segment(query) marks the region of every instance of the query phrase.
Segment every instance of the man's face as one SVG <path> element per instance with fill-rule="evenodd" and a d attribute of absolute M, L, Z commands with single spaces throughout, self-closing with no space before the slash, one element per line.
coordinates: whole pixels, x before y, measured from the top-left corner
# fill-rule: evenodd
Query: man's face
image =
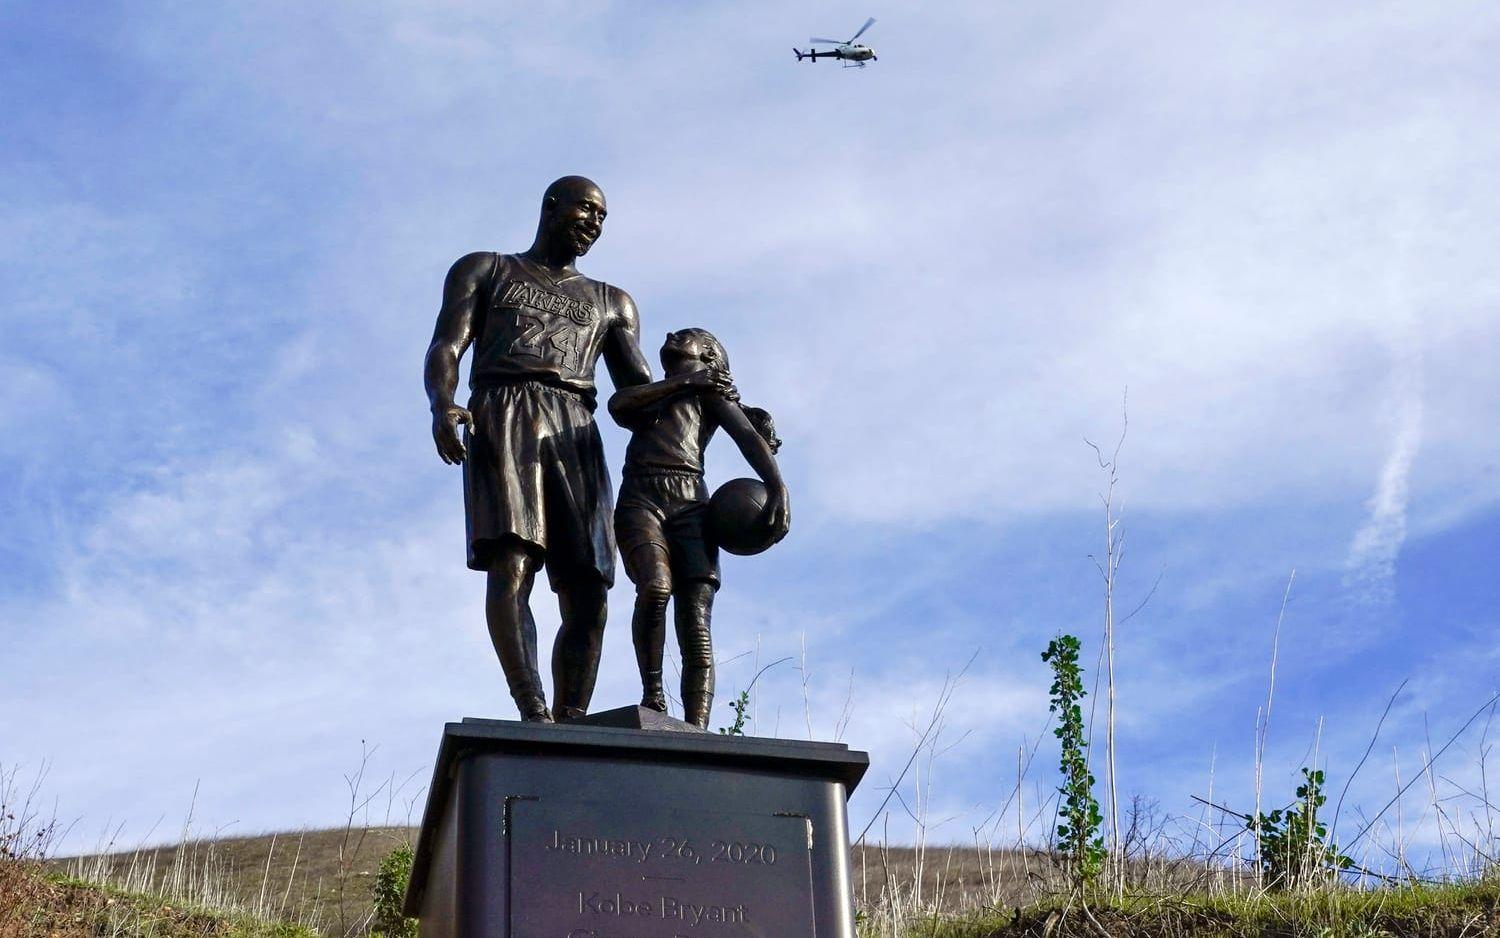
<path fill-rule="evenodd" d="M 549 227 L 554 238 L 570 247 L 577 256 L 584 256 L 601 233 L 604 220 L 607 214 L 604 196 L 596 187 L 583 187 L 559 195 L 552 207 Z"/>

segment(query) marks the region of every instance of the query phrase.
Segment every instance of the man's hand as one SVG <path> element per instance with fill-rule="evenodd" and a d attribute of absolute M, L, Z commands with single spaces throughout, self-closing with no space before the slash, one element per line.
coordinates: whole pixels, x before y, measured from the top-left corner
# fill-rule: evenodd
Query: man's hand
<path fill-rule="evenodd" d="M 770 489 L 768 500 L 763 510 L 762 515 L 773 531 L 773 543 L 779 542 L 787 535 L 790 525 L 790 512 L 788 492 L 784 485 Z"/>
<path fill-rule="evenodd" d="M 462 407 L 450 404 L 444 407 L 435 408 L 433 412 L 433 424 L 432 431 L 438 453 L 446 464 L 461 464 L 466 456 L 466 449 L 457 429 L 459 424 L 465 425 L 470 431 L 474 433 L 474 421 L 470 411 Z"/>
<path fill-rule="evenodd" d="M 710 391 L 718 394 L 731 402 L 739 401 L 739 394 L 728 373 L 720 369 L 707 369 L 692 372 L 685 376 L 685 383 L 687 387 L 695 391 Z"/>

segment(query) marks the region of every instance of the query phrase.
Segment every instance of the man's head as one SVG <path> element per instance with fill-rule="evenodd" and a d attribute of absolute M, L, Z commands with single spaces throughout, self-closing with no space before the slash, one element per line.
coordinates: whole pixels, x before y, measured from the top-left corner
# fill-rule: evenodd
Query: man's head
<path fill-rule="evenodd" d="M 546 248 L 549 254 L 579 256 L 586 254 L 601 232 L 604 219 L 607 213 L 603 193 L 595 183 L 582 176 L 570 175 L 558 179 L 547 188 L 543 198 L 537 234 L 537 244 Z"/>

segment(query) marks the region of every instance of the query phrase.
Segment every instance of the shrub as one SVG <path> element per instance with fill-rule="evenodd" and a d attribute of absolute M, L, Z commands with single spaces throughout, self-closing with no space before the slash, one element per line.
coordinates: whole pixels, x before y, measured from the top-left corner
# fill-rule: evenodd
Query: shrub
<path fill-rule="evenodd" d="M 372 938 L 417 938 L 418 920 L 404 917 L 402 907 L 411 873 L 414 853 L 410 844 L 403 842 L 394 847 L 382 860 L 372 886 L 374 907 L 371 928 Z"/>
<path fill-rule="evenodd" d="M 1296 790 L 1297 801 L 1292 807 L 1272 811 L 1247 820 L 1247 828 L 1259 838 L 1259 858 L 1267 889 L 1289 890 L 1324 883 L 1339 871 L 1350 868 L 1354 861 L 1338 851 L 1336 845 L 1328 843 L 1326 826 L 1318 819 L 1318 811 L 1327 801 L 1322 791 L 1324 772 L 1303 767 L 1302 772 L 1304 781 Z"/>
<path fill-rule="evenodd" d="M 1055 843 L 1075 888 L 1083 889 L 1094 882 L 1102 868 L 1105 852 L 1100 830 L 1102 818 L 1098 804 L 1093 795 L 1094 778 L 1088 770 L 1087 742 L 1080 702 L 1085 695 L 1078 663 L 1079 639 L 1070 635 L 1059 635 L 1050 642 L 1041 659 L 1050 664 L 1054 674 L 1049 709 L 1059 717 L 1054 734 L 1061 743 L 1060 767 L 1064 783 L 1058 790 L 1062 798 Z"/>
<path fill-rule="evenodd" d="M 722 735 L 737 735 L 742 736 L 746 735 L 744 729 L 748 719 L 748 712 L 750 704 L 749 689 L 741 691 L 737 697 L 729 702 L 729 706 L 736 716 L 729 727 L 721 727 L 718 732 Z"/>

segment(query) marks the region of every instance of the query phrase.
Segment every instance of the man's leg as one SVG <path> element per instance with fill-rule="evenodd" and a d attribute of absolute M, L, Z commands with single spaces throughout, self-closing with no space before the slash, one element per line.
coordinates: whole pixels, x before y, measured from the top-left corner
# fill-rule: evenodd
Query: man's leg
<path fill-rule="evenodd" d="M 554 701 L 559 719 L 572 719 L 586 715 L 597 677 L 607 610 L 607 589 L 602 579 L 590 571 L 571 575 L 558 588 L 561 623 L 553 648 L 552 665 L 554 685 Z"/>
<path fill-rule="evenodd" d="M 714 693 L 715 677 L 710 625 L 715 588 L 712 583 L 702 580 L 691 580 L 679 587 L 674 595 L 674 613 L 676 630 L 683 663 L 682 694 L 685 721 L 707 729 Z"/>
<path fill-rule="evenodd" d="M 509 541 L 496 548 L 488 573 L 486 601 L 486 617 L 491 638 L 511 692 L 523 720 L 537 722 L 552 722 L 552 716 L 548 710 L 538 668 L 536 627 L 529 604 L 531 591 L 540 559 L 521 543 Z"/>

